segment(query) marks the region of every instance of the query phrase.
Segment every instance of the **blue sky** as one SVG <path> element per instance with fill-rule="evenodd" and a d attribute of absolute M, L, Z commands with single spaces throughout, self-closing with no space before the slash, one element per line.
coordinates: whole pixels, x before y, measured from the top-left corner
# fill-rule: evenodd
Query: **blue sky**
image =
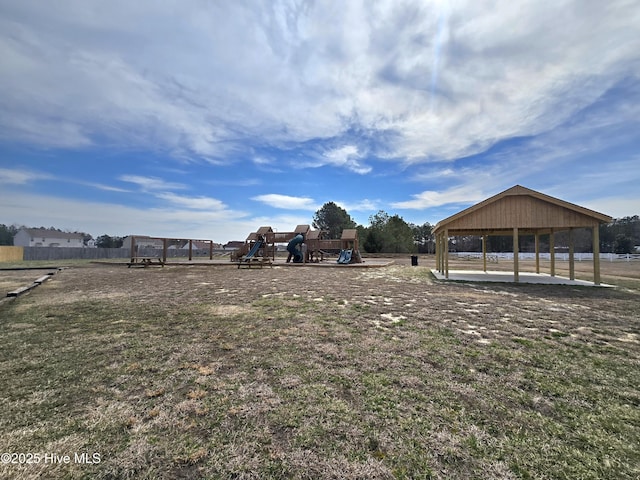
<path fill-rule="evenodd" d="M 636 0 L 494 1 L 261 1 L 149 0 L 96 2 L 81 0 L 58 2 L 0 0 L 0 223 L 82 230 L 95 236 L 141 234 L 226 241 L 243 239 L 263 224 L 288 232 L 298 224 L 311 223 L 314 212 L 329 200 L 340 204 L 361 225 L 380 209 L 416 224 L 436 222 L 517 183 L 615 217 L 640 214 L 640 2 Z"/>

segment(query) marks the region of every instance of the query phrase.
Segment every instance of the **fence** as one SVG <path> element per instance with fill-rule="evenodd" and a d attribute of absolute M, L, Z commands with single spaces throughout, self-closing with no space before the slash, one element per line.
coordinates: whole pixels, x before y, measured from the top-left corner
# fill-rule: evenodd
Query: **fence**
<path fill-rule="evenodd" d="M 110 259 L 131 259 L 131 250 L 128 248 L 84 248 L 62 247 L 22 247 L 24 250 L 23 256 L 18 260 L 50 260 L 87 259 L 91 260 Z M 164 256 L 162 248 L 143 247 L 137 249 L 137 256 L 160 257 Z M 167 249 L 167 258 L 183 258 L 188 257 L 188 250 L 182 249 Z M 192 249 L 192 257 L 209 257 L 209 250 Z M 219 250 L 213 250 L 216 256 L 228 255 L 229 251 Z"/>
<path fill-rule="evenodd" d="M 616 261 L 624 261 L 628 262 L 635 261 L 640 261 L 640 254 L 628 254 L 600 253 L 600 259 L 613 262 Z M 451 252 L 448 254 L 452 257 L 462 259 L 482 259 L 482 252 Z M 496 261 L 500 259 L 507 260 L 513 260 L 513 252 L 501 252 L 499 253 L 487 253 L 487 258 L 492 259 Z M 593 261 L 593 253 L 574 253 L 574 259 L 577 261 Z M 522 260 L 535 260 L 535 253 L 520 252 L 518 258 Z M 555 253 L 555 260 L 565 261 L 569 261 L 569 254 L 565 252 L 561 253 Z M 550 260 L 551 253 L 540 253 L 539 258 L 545 260 Z"/>
<path fill-rule="evenodd" d="M 23 247 L 19 246 L 0 246 L 0 262 L 4 262 L 21 261 L 23 258 Z"/>
<path fill-rule="evenodd" d="M 27 261 L 32 260 L 48 260 L 83 259 L 97 260 L 100 259 L 117 259 L 130 257 L 130 250 L 121 248 L 85 248 L 63 247 L 24 247 L 24 251 L 23 260 Z"/>

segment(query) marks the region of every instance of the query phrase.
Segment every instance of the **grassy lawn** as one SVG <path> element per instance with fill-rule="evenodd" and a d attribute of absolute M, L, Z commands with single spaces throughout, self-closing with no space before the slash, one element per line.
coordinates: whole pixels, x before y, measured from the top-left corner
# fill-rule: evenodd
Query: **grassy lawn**
<path fill-rule="evenodd" d="M 0 305 L 1 348 L 0 353 L 0 452 L 40 454 L 38 463 L 0 463 L 1 478 L 227 478 L 368 479 L 372 478 L 637 479 L 640 469 L 640 292 L 631 288 L 609 289 L 530 285 L 445 284 L 433 280 L 425 267 L 394 266 L 380 269 L 315 269 L 311 267 L 238 270 L 227 267 L 177 267 L 130 269 L 120 266 L 79 266 L 63 270 L 32 293 Z M 53 461 L 68 454 L 70 463 Z"/>

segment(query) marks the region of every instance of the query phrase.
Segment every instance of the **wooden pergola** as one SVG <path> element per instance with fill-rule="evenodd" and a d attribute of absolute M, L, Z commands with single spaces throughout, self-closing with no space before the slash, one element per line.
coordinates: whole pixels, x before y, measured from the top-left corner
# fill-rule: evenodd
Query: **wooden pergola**
<path fill-rule="evenodd" d="M 571 280 L 575 280 L 574 244 L 572 231 L 577 228 L 590 228 L 592 232 L 593 258 L 593 280 L 595 285 L 600 285 L 599 232 L 599 224 L 612 222 L 611 217 L 521 186 L 517 185 L 509 189 L 485 200 L 437 223 L 433 230 L 436 240 L 436 269 L 449 279 L 449 238 L 453 236 L 473 235 L 482 237 L 483 269 L 487 272 L 487 236 L 513 236 L 514 255 L 513 259 L 514 281 L 519 282 L 519 236 L 524 235 L 535 235 L 535 251 L 536 273 L 540 273 L 540 236 L 549 234 L 550 268 L 550 275 L 555 277 L 554 233 L 569 230 L 569 271 Z"/>

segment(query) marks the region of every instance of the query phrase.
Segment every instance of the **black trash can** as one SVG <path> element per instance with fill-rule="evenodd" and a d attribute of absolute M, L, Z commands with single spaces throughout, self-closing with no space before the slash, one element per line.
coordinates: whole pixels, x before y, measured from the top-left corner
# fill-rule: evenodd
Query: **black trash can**
<path fill-rule="evenodd" d="M 411 257 L 411 265 L 414 266 L 418 266 L 418 256 L 414 255 L 412 256 Z"/>

